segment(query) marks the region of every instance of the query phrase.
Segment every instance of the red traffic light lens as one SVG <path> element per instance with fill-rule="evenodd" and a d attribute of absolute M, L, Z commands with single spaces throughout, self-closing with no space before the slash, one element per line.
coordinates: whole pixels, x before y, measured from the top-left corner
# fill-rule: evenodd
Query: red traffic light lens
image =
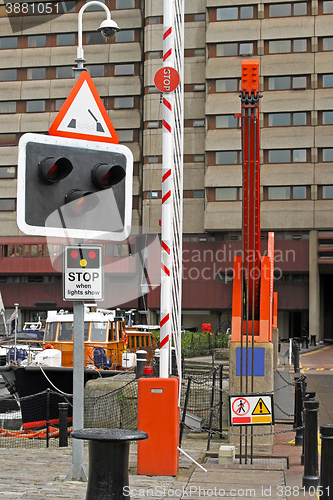
<path fill-rule="evenodd" d="M 101 164 L 96 164 L 92 170 L 91 175 L 92 182 L 100 189 L 106 189 L 111 187 L 117 184 L 122 181 L 125 177 L 126 173 L 125 169 L 121 165 Z"/>
<path fill-rule="evenodd" d="M 43 158 L 38 165 L 38 173 L 40 178 L 46 183 L 51 184 L 58 182 L 66 177 L 73 171 L 73 166 L 69 159 L 63 157 L 57 158 L 50 157 L 48 158 Z"/>
<path fill-rule="evenodd" d="M 78 215 L 82 215 L 96 208 L 99 202 L 99 199 L 97 195 L 91 192 L 77 190 L 73 189 L 67 194 L 65 198 L 65 203 L 68 204 L 70 203 L 70 208 L 73 214 Z"/>

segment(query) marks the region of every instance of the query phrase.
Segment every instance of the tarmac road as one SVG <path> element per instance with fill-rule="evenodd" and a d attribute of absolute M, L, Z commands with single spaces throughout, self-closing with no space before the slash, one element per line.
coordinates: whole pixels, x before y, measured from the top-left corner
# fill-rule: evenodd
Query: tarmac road
<path fill-rule="evenodd" d="M 300 363 L 301 372 L 307 376 L 307 390 L 316 392 L 316 400 L 319 401 L 319 425 L 333 424 L 333 345 L 329 345 L 321 349 L 303 354 L 301 352 Z"/>

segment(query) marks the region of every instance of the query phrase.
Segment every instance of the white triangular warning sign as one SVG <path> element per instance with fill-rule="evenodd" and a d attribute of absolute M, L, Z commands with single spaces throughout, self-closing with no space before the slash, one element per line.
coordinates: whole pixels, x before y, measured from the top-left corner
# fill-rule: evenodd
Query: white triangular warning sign
<path fill-rule="evenodd" d="M 260 397 L 252 413 L 252 415 L 270 415 L 271 413 L 262 399 Z"/>
<path fill-rule="evenodd" d="M 49 135 L 64 137 L 81 139 L 91 141 L 105 142 L 119 144 L 119 139 L 95 86 L 88 72 L 83 71 L 74 86 L 49 130 Z"/>

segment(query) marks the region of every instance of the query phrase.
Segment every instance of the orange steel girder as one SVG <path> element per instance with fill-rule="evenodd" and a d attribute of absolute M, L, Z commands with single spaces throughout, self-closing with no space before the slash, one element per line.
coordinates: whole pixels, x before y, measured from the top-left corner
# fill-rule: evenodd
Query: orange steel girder
<path fill-rule="evenodd" d="M 241 97 L 241 115 L 236 115 L 241 118 L 242 141 L 243 193 L 242 225 L 243 239 L 243 256 L 234 258 L 234 270 L 232 312 L 232 342 L 246 342 L 247 346 L 250 336 L 253 342 L 272 342 L 272 326 L 276 327 L 277 319 L 277 294 L 273 293 L 274 273 L 274 233 L 268 233 L 268 257 L 261 257 L 260 198 L 260 160 L 259 101 L 259 60 L 242 60 Z"/>

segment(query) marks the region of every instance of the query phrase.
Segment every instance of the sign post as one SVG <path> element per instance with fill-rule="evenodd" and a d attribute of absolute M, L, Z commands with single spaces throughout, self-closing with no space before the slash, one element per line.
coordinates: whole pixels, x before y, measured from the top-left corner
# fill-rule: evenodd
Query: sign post
<path fill-rule="evenodd" d="M 64 245 L 63 256 L 63 299 L 73 301 L 73 320 L 74 324 L 73 341 L 73 430 L 81 430 L 84 426 L 84 308 L 84 299 L 91 298 L 95 300 L 103 300 L 104 291 L 103 288 L 104 281 L 103 276 L 103 258 L 102 245 L 87 245 L 77 244 L 75 245 Z M 87 480 L 86 472 L 83 466 L 83 443 L 78 440 L 73 440 L 73 447 L 72 464 L 65 480 Z"/>

